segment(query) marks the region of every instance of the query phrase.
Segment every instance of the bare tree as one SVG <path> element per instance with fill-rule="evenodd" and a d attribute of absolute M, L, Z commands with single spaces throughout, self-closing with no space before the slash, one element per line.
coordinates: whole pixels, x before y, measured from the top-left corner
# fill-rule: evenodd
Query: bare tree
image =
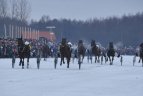
<path fill-rule="evenodd" d="M 0 0 L 0 16 L 4 18 L 7 16 L 8 10 L 8 5 L 7 0 Z"/>
<path fill-rule="evenodd" d="M 19 12 L 19 7 L 18 0 L 10 0 L 10 4 L 11 12 L 11 16 L 12 20 L 13 18 L 17 18 L 18 20 Z"/>
<path fill-rule="evenodd" d="M 19 19 L 22 21 L 26 21 L 30 15 L 31 9 L 31 7 L 27 0 L 18 0 L 19 2 Z"/>
<path fill-rule="evenodd" d="M 11 7 L 11 18 L 15 18 L 22 21 L 27 21 L 27 20 L 29 17 L 31 12 L 31 8 L 30 3 L 26 0 L 11 0 L 11 5 L 10 3 Z"/>

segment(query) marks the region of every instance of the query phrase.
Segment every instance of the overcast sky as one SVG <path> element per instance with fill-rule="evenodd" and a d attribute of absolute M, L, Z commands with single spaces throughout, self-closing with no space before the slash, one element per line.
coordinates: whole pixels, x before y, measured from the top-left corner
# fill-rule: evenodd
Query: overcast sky
<path fill-rule="evenodd" d="M 59 19 L 62 18 L 73 19 L 82 20 L 86 20 L 90 18 L 104 18 L 113 16 L 117 16 L 119 17 L 123 15 L 124 14 L 135 14 L 138 12 L 143 12 L 143 0 L 27 0 L 30 2 L 32 9 L 31 16 L 30 18 L 35 20 L 39 20 L 43 15 L 47 15 L 50 16 L 51 19 L 55 18 Z"/>

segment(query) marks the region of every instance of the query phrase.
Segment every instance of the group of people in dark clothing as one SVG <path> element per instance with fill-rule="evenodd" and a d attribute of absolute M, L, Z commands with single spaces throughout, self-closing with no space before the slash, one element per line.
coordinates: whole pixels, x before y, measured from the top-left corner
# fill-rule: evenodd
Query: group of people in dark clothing
<path fill-rule="evenodd" d="M 55 45 L 50 42 L 51 43 L 47 42 L 49 43 L 41 43 L 41 41 L 35 40 L 24 40 L 24 42 L 29 42 L 30 50 L 30 57 L 34 57 L 32 58 L 36 57 L 37 53 L 37 50 L 40 49 L 41 53 L 42 55 L 43 53 L 43 57 L 46 57 L 54 55 L 52 53 L 54 49 L 55 51 L 54 47 Z M 11 58 L 14 54 L 17 58 L 18 56 L 18 40 L 16 39 L 0 39 L 0 58 Z"/>
<path fill-rule="evenodd" d="M 57 52 L 57 46 L 58 48 L 59 44 L 55 44 L 50 42 L 42 43 L 40 42 L 42 41 L 34 40 L 24 40 L 30 42 L 30 48 L 31 52 L 30 53 L 31 57 L 36 57 L 37 53 L 37 49 L 40 49 L 42 55 L 40 56 L 45 57 L 51 56 L 52 57 L 53 57 L 55 53 L 56 50 Z M 17 51 L 18 53 L 17 45 L 18 43 L 16 39 L 2 39 L 1 37 L 0 42 L 0 58 L 10 58 L 14 55 L 16 55 L 16 57 L 18 56 Z M 135 49 L 129 48 L 125 48 L 127 49 L 117 49 L 117 51 L 121 51 L 122 50 L 122 53 L 124 54 L 131 55 L 135 55 L 133 54 L 137 51 Z"/>

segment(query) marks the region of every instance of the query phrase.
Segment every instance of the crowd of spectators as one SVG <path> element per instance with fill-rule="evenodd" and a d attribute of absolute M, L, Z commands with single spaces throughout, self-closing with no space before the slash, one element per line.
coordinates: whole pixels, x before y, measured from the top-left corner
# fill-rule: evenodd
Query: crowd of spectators
<path fill-rule="evenodd" d="M 28 41 L 30 43 L 31 53 L 31 57 L 36 57 L 37 49 L 40 49 L 43 55 L 45 53 L 46 53 L 48 57 L 49 56 L 53 57 L 55 51 L 55 47 L 59 46 L 58 45 L 51 43 L 53 42 L 48 41 L 32 40 L 25 40 L 23 41 Z M 17 39 L 6 39 L 0 38 L 0 58 L 11 58 L 13 55 L 17 55 L 15 56 L 18 57 L 18 50 L 17 46 L 18 44 Z M 131 48 L 131 47 L 129 48 L 117 49 L 117 51 L 124 55 L 133 55 L 135 54 L 137 50 L 135 48 Z M 48 49 L 45 49 L 46 48 Z"/>
<path fill-rule="evenodd" d="M 17 58 L 18 56 L 18 46 L 17 48 L 18 44 L 18 40 L 16 39 L 5 39 L 1 38 L 0 41 L 0 58 L 11 58 L 14 54 Z M 36 57 L 37 53 L 37 49 L 38 49 L 41 51 L 42 55 L 43 53 L 47 53 L 47 56 L 52 56 L 52 53 L 51 53 L 53 49 L 53 46 L 55 46 L 52 42 L 46 41 L 34 40 L 23 40 L 24 42 L 28 41 L 30 44 L 31 54 L 30 52 L 31 56 L 32 57 Z"/>

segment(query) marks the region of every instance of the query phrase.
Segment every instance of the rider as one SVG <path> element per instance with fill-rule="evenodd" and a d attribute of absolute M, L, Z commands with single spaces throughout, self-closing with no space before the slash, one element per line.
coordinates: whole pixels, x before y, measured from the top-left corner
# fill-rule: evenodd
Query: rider
<path fill-rule="evenodd" d="M 26 40 L 25 45 L 23 51 L 28 51 L 29 54 L 30 52 L 31 47 L 29 42 L 27 41 Z"/>
<path fill-rule="evenodd" d="M 27 68 L 29 67 L 29 62 L 30 52 L 31 46 L 30 48 L 30 43 L 27 41 L 26 41 L 24 46 L 23 51 L 25 55 L 26 57 L 27 55 L 27 63 L 28 67 Z"/>

